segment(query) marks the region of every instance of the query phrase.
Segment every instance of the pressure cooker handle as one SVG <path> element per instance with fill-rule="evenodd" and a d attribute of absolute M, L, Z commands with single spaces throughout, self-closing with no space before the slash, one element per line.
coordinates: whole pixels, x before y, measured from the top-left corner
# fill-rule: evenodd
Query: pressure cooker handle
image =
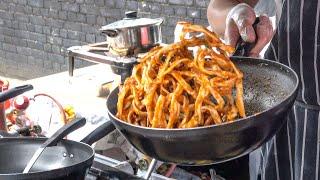
<path fill-rule="evenodd" d="M 115 29 L 109 29 L 107 30 L 103 30 L 102 33 L 107 35 L 108 37 L 112 37 L 113 38 L 118 36 L 119 35 L 119 31 Z"/>
<path fill-rule="evenodd" d="M 137 18 L 137 11 L 128 11 L 126 12 L 125 13 L 125 18 L 129 19 L 133 19 Z"/>
<path fill-rule="evenodd" d="M 157 18 L 156 20 L 160 21 L 155 25 L 159 25 L 163 24 L 164 20 L 163 18 Z"/>

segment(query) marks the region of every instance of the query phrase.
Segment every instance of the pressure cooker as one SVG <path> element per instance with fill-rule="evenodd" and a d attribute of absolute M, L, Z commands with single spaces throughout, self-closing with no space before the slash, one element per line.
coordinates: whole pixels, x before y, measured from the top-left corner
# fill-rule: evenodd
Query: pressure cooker
<path fill-rule="evenodd" d="M 120 52 L 126 52 L 125 55 L 135 54 L 147 52 L 153 47 L 157 45 L 162 42 L 161 25 L 163 23 L 163 19 L 159 18 L 154 19 L 148 18 L 137 18 L 137 12 L 133 11 L 125 12 L 126 17 L 123 19 L 107 25 L 102 27 L 100 30 L 102 33 L 106 35 L 106 39 L 110 49 Z"/>

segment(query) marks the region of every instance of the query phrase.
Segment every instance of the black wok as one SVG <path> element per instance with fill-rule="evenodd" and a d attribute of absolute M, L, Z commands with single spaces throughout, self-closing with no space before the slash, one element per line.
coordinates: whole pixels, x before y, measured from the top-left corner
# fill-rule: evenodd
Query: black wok
<path fill-rule="evenodd" d="M 95 142 L 109 133 L 114 130 L 114 126 L 110 126 L 111 122 L 109 121 L 103 124 L 87 136 L 86 136 L 82 142 L 77 142 L 69 140 L 62 140 L 55 146 L 47 147 L 33 166 L 29 173 L 23 174 L 22 172 L 34 153 L 48 138 L 22 138 L 12 137 L 0 138 L 0 179 L 21 179 L 25 180 L 48 179 L 63 180 L 61 179 L 74 180 L 79 180 L 84 179 L 93 162 L 94 156 L 94 150 L 88 144 Z M 7 134 L 1 134 L 5 136 Z"/>
<path fill-rule="evenodd" d="M 148 128 L 132 125 L 118 119 L 115 115 L 117 111 L 116 107 L 118 96 L 118 89 L 113 90 L 108 98 L 107 103 L 108 114 L 113 123 L 116 127 L 136 149 L 144 154 L 161 161 L 169 162 L 184 165 L 202 165 L 219 163 L 231 160 L 240 157 L 249 153 L 256 149 L 273 137 L 286 121 L 286 115 L 293 105 L 297 95 L 299 82 L 297 74 L 290 68 L 277 62 L 260 59 L 233 57 L 232 59 L 244 74 L 244 95 L 245 105 L 247 112 L 247 118 L 240 119 L 230 123 L 226 123 L 219 125 L 215 125 L 204 127 L 185 129 L 158 129 Z"/>

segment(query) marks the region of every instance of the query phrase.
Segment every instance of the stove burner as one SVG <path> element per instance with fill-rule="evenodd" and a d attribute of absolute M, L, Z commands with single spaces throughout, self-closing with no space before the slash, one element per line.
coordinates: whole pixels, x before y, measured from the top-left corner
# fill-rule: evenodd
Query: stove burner
<path fill-rule="evenodd" d="M 102 170 L 94 167 L 91 167 L 85 180 L 108 180 L 112 179 L 117 180 L 125 179 L 138 180 L 142 180 L 142 178 L 137 177 L 121 171 L 115 168 L 110 167 L 106 170 Z"/>

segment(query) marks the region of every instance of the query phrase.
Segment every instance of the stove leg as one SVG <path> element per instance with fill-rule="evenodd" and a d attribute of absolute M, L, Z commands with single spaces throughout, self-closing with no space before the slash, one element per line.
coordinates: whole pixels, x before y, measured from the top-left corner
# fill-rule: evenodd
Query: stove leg
<path fill-rule="evenodd" d="M 74 60 L 75 62 L 74 57 L 75 56 L 69 56 L 69 76 L 72 77 L 73 76 L 74 66 Z"/>
<path fill-rule="evenodd" d="M 156 159 L 152 159 L 151 163 L 150 164 L 146 173 L 143 178 L 147 180 L 149 179 L 151 175 L 154 170 L 157 163 L 157 160 Z"/>

